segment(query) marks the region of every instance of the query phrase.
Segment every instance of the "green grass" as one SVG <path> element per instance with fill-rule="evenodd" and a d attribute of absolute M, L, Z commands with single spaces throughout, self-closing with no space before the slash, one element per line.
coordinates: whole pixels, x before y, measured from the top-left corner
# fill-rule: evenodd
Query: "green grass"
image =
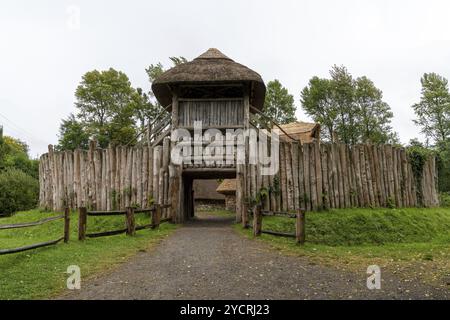
<path fill-rule="evenodd" d="M 437 241 L 450 242 L 450 209 L 446 208 L 428 209 L 408 208 L 410 209 L 361 209 L 333 210 L 326 212 L 314 212 L 306 214 L 306 233 L 308 237 L 308 242 L 333 246 L 352 245 L 423 242 Z M 295 233 L 295 219 L 279 217 L 264 217 L 264 229 Z"/>
<path fill-rule="evenodd" d="M 376 264 L 396 272 L 398 271 L 410 277 L 416 276 L 425 280 L 442 284 L 450 274 L 450 208 L 434 208 L 430 209 L 416 208 L 406 209 L 360 209 L 334 210 L 327 212 L 312 212 L 306 214 L 306 244 L 302 246 L 297 245 L 294 239 L 273 236 L 263 234 L 260 239 L 273 247 L 286 253 L 309 257 L 318 262 L 333 265 L 339 268 L 362 271 L 369 265 Z M 263 217 L 263 230 L 269 230 L 294 233 L 295 228 L 295 219 L 280 217 Z M 244 230 L 237 224 L 236 229 L 251 238 L 251 230 Z"/>
<path fill-rule="evenodd" d="M 65 273 L 69 265 L 78 265 L 81 269 L 82 281 L 96 274 L 107 271 L 139 251 L 151 249 L 151 247 L 169 234 L 176 226 L 165 223 L 158 230 L 146 230 L 138 231 L 135 237 L 120 235 L 87 240 L 83 242 L 77 241 L 77 214 L 71 213 L 71 241 L 67 244 L 61 243 L 55 246 L 48 247 L 15 254 L 0 256 L 0 299 L 41 299 L 50 298 L 62 292 L 66 287 L 67 274 Z M 63 219 L 39 226 L 20 229 L 0 230 L 0 248 L 4 249 L 17 247 L 60 238 L 63 233 Z M 111 217 L 88 217 L 87 232 L 98 232 L 124 228 L 124 216 L 113 216 Z M 11 217 L 0 219 L 0 224 L 4 224 L 36 221 L 44 218 L 58 215 L 58 213 L 44 213 L 35 210 L 19 213 Z M 140 225 L 148 224 L 150 219 L 146 214 L 137 214 L 135 224 Z"/>

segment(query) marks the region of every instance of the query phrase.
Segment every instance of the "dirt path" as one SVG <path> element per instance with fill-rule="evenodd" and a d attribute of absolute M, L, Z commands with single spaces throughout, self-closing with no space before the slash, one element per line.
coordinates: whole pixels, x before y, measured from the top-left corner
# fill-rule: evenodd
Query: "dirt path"
<path fill-rule="evenodd" d="M 177 230 L 154 250 L 150 252 L 142 252 L 110 273 L 82 283 L 82 289 L 78 292 L 70 293 L 62 299 L 359 299 L 407 299 L 411 298 L 426 299 L 439 298 L 450 299 L 449 291 L 430 287 L 422 284 L 406 283 L 386 273 L 382 274 L 382 290 L 367 290 L 365 269 L 358 274 L 339 271 L 310 263 L 307 258 L 303 258 L 281 255 L 260 242 L 246 239 L 235 233 L 231 226 L 232 218 L 214 217 L 203 217 Z"/>

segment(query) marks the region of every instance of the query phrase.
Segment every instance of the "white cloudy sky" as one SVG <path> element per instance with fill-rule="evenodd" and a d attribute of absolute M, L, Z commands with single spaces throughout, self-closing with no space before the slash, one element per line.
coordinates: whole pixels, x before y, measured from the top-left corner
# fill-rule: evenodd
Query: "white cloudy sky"
<path fill-rule="evenodd" d="M 420 96 L 420 77 L 425 72 L 437 72 L 450 78 L 450 1 L 328 0 L 290 0 L 268 1 L 258 0 L 196 1 L 174 0 L 170 1 L 42 0 L 38 1 L 2 0 L 0 4 L 0 123 L 4 126 L 6 134 L 23 139 L 30 145 L 32 156 L 44 153 L 49 143 L 56 144 L 60 120 L 74 110 L 74 91 L 85 71 L 112 67 L 124 71 L 130 78 L 133 85 L 149 89 L 144 68 L 158 61 L 168 64 L 168 56 L 184 56 L 191 60 L 210 47 L 216 47 L 235 60 L 259 72 L 266 82 L 277 77 L 294 95 L 299 108 L 299 92 L 313 75 L 325 77 L 333 64 L 344 64 L 354 76 L 368 75 L 383 92 L 395 115 L 394 126 L 403 142 L 420 135 L 412 122 L 414 116 L 410 107 Z M 69 9 L 72 5 L 80 8 L 80 29 L 70 28 Z M 307 119 L 299 109 L 298 117 L 303 120 Z"/>

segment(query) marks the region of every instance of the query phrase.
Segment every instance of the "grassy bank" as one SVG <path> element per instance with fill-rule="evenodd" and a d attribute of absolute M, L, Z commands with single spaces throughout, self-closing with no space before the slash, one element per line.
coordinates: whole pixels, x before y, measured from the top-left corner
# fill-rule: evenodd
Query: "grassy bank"
<path fill-rule="evenodd" d="M 87 239 L 84 243 L 77 241 L 77 229 L 78 221 L 77 216 L 74 212 L 71 216 L 71 240 L 68 245 L 61 243 L 55 246 L 9 255 L 0 256 L 0 299 L 43 299 L 52 297 L 65 289 L 67 276 L 66 272 L 68 265 L 78 265 L 81 269 L 82 281 L 91 276 L 108 270 L 141 250 L 148 250 L 175 229 L 175 225 L 164 224 L 157 230 L 146 230 L 138 231 L 136 237 L 129 237 L 122 235 L 93 239 Z M 0 230 L 0 248 L 5 249 L 61 238 L 63 231 L 63 220 L 58 220 L 44 225 L 22 229 Z M 124 217 L 120 216 L 111 217 L 88 217 L 88 232 L 98 232 L 124 228 Z M 59 215 L 55 213 L 42 213 L 36 210 L 19 213 L 11 217 L 0 219 L 0 224 L 4 224 L 37 221 L 44 218 Z M 144 214 L 140 214 L 135 217 L 137 225 L 149 224 L 150 218 Z"/>
<path fill-rule="evenodd" d="M 264 235 L 260 239 L 268 243 L 275 248 L 289 254 L 308 256 L 314 261 L 345 269 L 359 271 L 363 270 L 372 264 L 376 264 L 395 273 L 399 272 L 409 278 L 417 278 L 440 285 L 446 285 L 450 275 L 450 208 L 442 208 L 424 209 L 418 208 L 408 209 L 354 209 L 307 213 L 306 218 L 306 236 L 307 242 L 305 246 L 296 245 L 293 239 Z M 263 229 L 284 232 L 295 232 L 295 219 L 276 217 L 263 217 Z M 240 231 L 251 238 L 251 230 L 244 230 L 239 226 L 235 227 Z"/>

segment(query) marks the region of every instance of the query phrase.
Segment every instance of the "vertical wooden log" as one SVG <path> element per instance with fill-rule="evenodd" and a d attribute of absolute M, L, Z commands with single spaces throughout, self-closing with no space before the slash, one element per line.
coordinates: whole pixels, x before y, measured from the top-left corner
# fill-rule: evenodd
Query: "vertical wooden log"
<path fill-rule="evenodd" d="M 82 241 L 85 240 L 86 236 L 87 222 L 87 210 L 85 207 L 81 207 L 80 209 L 79 207 L 79 213 L 78 236 L 78 240 Z"/>
<path fill-rule="evenodd" d="M 328 191 L 329 207 L 331 208 L 335 208 L 335 199 L 333 183 L 333 165 L 332 148 L 332 144 L 330 143 L 331 144 L 326 144 L 324 145 L 326 149 L 326 158 L 327 166 L 328 178 L 327 176 L 328 182 Z"/>
<path fill-rule="evenodd" d="M 148 171 L 149 167 L 148 162 L 148 147 L 144 145 L 142 152 L 143 152 L 142 173 L 142 206 L 145 208 L 149 207 L 149 200 L 148 179 Z"/>
<path fill-rule="evenodd" d="M 305 191 L 304 162 L 303 147 L 302 143 L 297 145 L 298 149 L 298 167 L 299 183 L 298 181 L 299 187 L 299 207 L 302 208 L 306 208 L 305 195 Z M 272 210 L 275 211 L 277 210 Z"/>
<path fill-rule="evenodd" d="M 317 178 L 316 169 L 316 158 L 315 154 L 316 144 L 312 142 L 309 146 L 310 154 L 309 152 L 310 160 L 310 167 L 309 172 L 310 172 L 311 194 L 311 202 L 312 210 L 317 212 L 318 208 Z"/>
<path fill-rule="evenodd" d="M 154 176 L 154 157 L 153 159 L 154 153 L 153 149 L 150 145 L 148 148 L 149 157 L 148 162 L 148 185 L 149 183 L 148 190 L 148 194 L 149 200 L 153 200 L 152 202 L 156 201 L 155 200 L 154 191 L 154 186 L 153 182 Z"/>
<path fill-rule="evenodd" d="M 377 173 L 377 183 L 379 195 L 379 203 L 381 207 L 385 207 L 386 205 L 386 199 L 384 185 L 383 179 L 384 179 L 383 175 L 382 166 L 382 160 L 380 156 L 380 149 L 378 146 L 374 146 L 374 160 Z"/>
<path fill-rule="evenodd" d="M 261 206 L 262 205 L 258 204 L 254 207 L 253 216 L 253 235 L 256 237 L 261 235 L 262 227 L 262 217 Z"/>
<path fill-rule="evenodd" d="M 68 243 L 70 238 L 70 208 L 66 207 L 64 211 L 64 243 Z"/>
<path fill-rule="evenodd" d="M 346 145 L 344 144 L 340 144 L 339 147 L 340 160 L 341 170 L 340 169 L 341 175 L 340 175 L 342 182 L 343 191 L 343 195 L 342 199 L 344 204 L 343 207 L 346 208 L 350 207 L 350 197 L 348 173 L 347 168 L 348 168 L 346 156 Z"/>
<path fill-rule="evenodd" d="M 336 154 L 337 172 L 337 176 L 339 195 L 339 208 L 344 208 L 346 207 L 345 196 L 345 190 L 343 170 L 343 162 L 341 149 L 341 144 L 336 144 Z"/>
<path fill-rule="evenodd" d="M 142 185 L 143 177 L 142 173 L 143 159 L 143 151 L 141 147 L 140 147 L 135 151 L 137 151 L 137 155 L 136 174 L 136 198 L 137 206 L 138 204 L 141 208 L 145 208 L 145 205 L 143 205 L 143 194 Z"/>
<path fill-rule="evenodd" d="M 290 209 L 288 209 L 287 190 L 287 181 L 286 172 L 285 147 L 286 147 L 284 142 L 280 142 L 280 176 L 281 198 L 281 210 L 285 210 L 286 211 Z"/>
<path fill-rule="evenodd" d="M 294 193 L 293 198 L 293 209 L 296 210 L 300 208 L 300 198 L 299 177 L 299 156 L 298 154 L 299 146 L 298 142 L 295 142 L 291 143 L 291 158 L 292 168 L 293 190 Z M 265 209 L 269 209 L 266 206 Z"/>
<path fill-rule="evenodd" d="M 306 210 L 311 211 L 311 193 L 310 172 L 310 144 L 304 144 L 303 147 L 303 155 L 304 177 L 305 193 L 304 197 L 306 206 Z"/>
<path fill-rule="evenodd" d="M 134 206 L 137 205 L 137 161 L 138 163 L 137 154 L 137 149 L 133 147 L 132 154 L 132 162 L 131 181 L 131 201 L 130 206 Z"/>
<path fill-rule="evenodd" d="M 366 207 L 370 205 L 370 199 L 367 181 L 366 160 L 365 149 L 364 145 L 360 145 L 359 148 L 359 155 L 360 165 L 361 177 L 362 187 L 363 199 L 364 201 L 363 206 Z"/>
<path fill-rule="evenodd" d="M 127 230 L 126 234 L 129 236 L 134 236 L 136 232 L 135 229 L 135 221 L 134 208 L 132 207 L 128 207 L 126 210 L 126 222 Z"/>
<path fill-rule="evenodd" d="M 161 163 L 161 157 L 160 159 L 161 151 L 162 146 L 157 146 L 154 148 L 153 167 L 153 187 L 154 199 L 155 203 L 159 203 L 159 174 Z"/>
<path fill-rule="evenodd" d="M 182 179 L 181 174 L 182 176 L 182 170 L 181 166 L 176 166 L 171 164 L 169 167 L 170 190 L 169 192 L 171 208 L 170 214 L 171 222 L 176 223 L 184 222 L 181 207 L 181 198 L 180 194 Z"/>
<path fill-rule="evenodd" d="M 302 209 L 298 209 L 296 215 L 296 242 L 299 244 L 303 245 L 305 242 L 305 211 Z"/>
<path fill-rule="evenodd" d="M 369 197 L 370 205 L 371 207 L 375 207 L 375 198 L 373 186 L 372 175 L 370 163 L 371 161 L 370 150 L 368 145 L 364 145 L 365 153 L 365 157 L 366 163 L 365 165 L 367 182 L 367 186 L 369 193 Z"/>
<path fill-rule="evenodd" d="M 325 145 L 321 145 L 320 147 L 321 151 L 320 153 L 321 157 L 322 175 L 322 179 L 323 199 L 323 206 L 326 211 L 330 208 L 330 194 L 329 190 L 328 171 L 328 165 L 327 161 L 328 157 L 328 153 L 327 146 Z"/>
<path fill-rule="evenodd" d="M 160 224 L 161 214 L 161 206 L 158 204 L 154 204 L 155 210 L 152 211 L 152 229 L 158 228 Z"/>
<path fill-rule="evenodd" d="M 317 198 L 317 206 L 319 210 L 323 210 L 323 185 L 322 168 L 321 161 L 320 146 L 318 138 L 314 143 L 314 149 L 315 167 Z"/>
<path fill-rule="evenodd" d="M 295 210 L 294 209 L 294 191 L 293 178 L 292 165 L 291 152 L 292 144 L 290 143 L 286 143 L 285 146 L 285 152 L 286 170 L 287 202 L 287 207 L 289 211 Z"/>
<path fill-rule="evenodd" d="M 393 168 L 392 166 L 394 182 L 395 198 L 395 203 L 397 207 L 401 207 L 400 194 L 400 189 L 398 173 L 398 165 L 397 148 L 393 147 L 392 150 Z"/>

